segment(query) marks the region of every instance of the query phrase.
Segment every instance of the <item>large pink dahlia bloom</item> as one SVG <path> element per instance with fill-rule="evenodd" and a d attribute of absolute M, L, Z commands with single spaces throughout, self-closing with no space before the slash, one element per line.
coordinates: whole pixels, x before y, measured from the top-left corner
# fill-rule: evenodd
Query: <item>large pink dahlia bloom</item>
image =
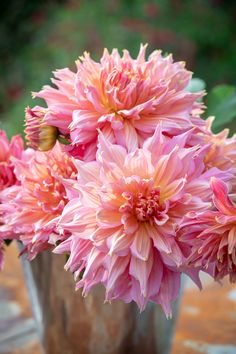
<path fill-rule="evenodd" d="M 142 311 L 149 300 L 161 304 L 166 314 L 170 315 L 171 311 L 170 304 L 178 295 L 180 287 L 180 270 L 189 250 L 177 239 L 177 233 L 181 225 L 183 217 L 194 212 L 201 212 L 209 207 L 209 203 L 201 198 L 209 194 L 210 188 L 209 184 L 210 172 L 204 173 L 203 152 L 199 147 L 189 148 L 184 148 L 185 142 L 189 133 L 170 139 L 163 136 L 159 126 L 153 136 L 146 140 L 142 149 L 138 148 L 129 154 L 124 147 L 112 144 L 101 134 L 99 138 L 99 146 L 97 154 L 97 161 L 87 162 L 77 162 L 78 168 L 78 183 L 65 182 L 70 201 L 64 209 L 61 216 L 57 219 L 57 227 L 60 232 L 69 232 L 73 234 L 63 242 L 55 249 L 56 253 L 66 252 L 71 254 L 65 268 L 75 272 L 75 276 L 79 278 L 83 272 L 82 278 L 77 282 L 77 288 L 83 287 L 83 291 L 86 295 L 91 287 L 98 283 L 104 284 L 106 291 L 106 300 L 121 299 L 127 302 L 135 300 Z"/>
<path fill-rule="evenodd" d="M 93 160 L 97 149 L 97 129 L 99 128 L 108 139 L 112 142 L 128 148 L 129 151 L 133 151 L 138 147 L 142 146 L 143 141 L 154 132 L 157 124 L 162 122 L 163 130 L 171 136 L 184 131 L 194 126 L 201 127 L 205 125 L 204 121 L 194 114 L 200 113 L 202 105 L 196 100 L 204 94 L 202 92 L 196 93 L 187 92 L 186 88 L 191 78 L 191 72 L 187 71 L 183 62 L 173 62 L 172 56 L 163 57 L 160 51 L 155 51 L 145 60 L 146 46 L 141 46 L 140 51 L 136 59 L 132 58 L 126 49 L 121 57 L 115 48 L 110 54 L 106 49 L 99 63 L 93 61 L 87 52 L 76 62 L 77 68 L 76 74 L 67 68 L 54 72 L 55 77 L 52 81 L 57 88 L 46 86 L 34 96 L 42 98 L 47 102 L 48 110 L 45 116 L 45 120 L 48 125 L 57 127 L 61 133 L 70 134 L 70 138 L 74 146 L 73 153 L 78 157 L 85 160 Z"/>
<path fill-rule="evenodd" d="M 21 159 L 14 159 L 13 162 L 16 176 L 20 184 L 6 189 L 0 193 L 1 201 L 0 210 L 3 214 L 4 225 L 0 226 L 0 234 L 4 235 L 7 232 L 13 238 L 19 239 L 24 243 L 29 259 L 34 258 L 38 252 L 50 247 L 50 243 L 55 244 L 56 241 L 61 238 L 52 228 L 50 229 L 44 227 L 50 220 L 60 215 L 68 200 L 62 180 L 63 178 L 74 179 L 76 175 L 75 167 L 71 158 L 63 150 L 58 142 L 53 149 L 46 153 L 27 149 L 24 153 Z"/>
<path fill-rule="evenodd" d="M 229 196 L 228 187 L 222 180 L 213 177 L 211 180 L 211 186 L 213 193 L 213 202 L 214 206 L 213 210 L 206 211 L 196 216 L 183 230 L 182 240 L 191 244 L 192 250 L 191 255 L 189 258 L 189 264 L 192 266 L 200 267 L 204 270 L 209 271 L 217 281 L 228 275 L 231 282 L 236 282 L 236 206 L 233 202 L 235 199 L 235 195 Z"/>

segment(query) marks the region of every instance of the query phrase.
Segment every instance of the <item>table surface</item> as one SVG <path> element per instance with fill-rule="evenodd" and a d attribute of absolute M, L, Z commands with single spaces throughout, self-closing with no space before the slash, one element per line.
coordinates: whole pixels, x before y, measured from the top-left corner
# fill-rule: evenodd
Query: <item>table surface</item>
<path fill-rule="evenodd" d="M 189 281 L 187 282 L 182 302 L 171 354 L 196 354 L 200 353 L 211 354 L 236 354 L 236 287 L 225 281 L 223 286 L 214 282 L 208 277 L 204 275 L 203 280 L 205 290 L 201 292 Z M 40 347 L 25 285 L 20 261 L 17 257 L 18 252 L 15 245 L 13 244 L 6 249 L 6 261 L 4 269 L 0 274 L 0 353 L 9 354 L 43 354 Z"/>

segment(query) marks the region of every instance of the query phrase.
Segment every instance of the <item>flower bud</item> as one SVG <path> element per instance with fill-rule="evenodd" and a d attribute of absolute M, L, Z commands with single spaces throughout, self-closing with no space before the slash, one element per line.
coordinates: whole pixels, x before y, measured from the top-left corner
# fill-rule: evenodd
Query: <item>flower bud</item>
<path fill-rule="evenodd" d="M 31 109 L 28 106 L 25 111 L 26 115 L 25 116 L 25 124 L 26 126 L 25 131 L 27 143 L 28 146 L 36 150 L 43 151 L 47 151 L 52 149 L 56 142 L 58 137 L 58 130 L 56 127 L 48 125 L 47 124 L 44 119 L 47 110 L 42 107 L 37 106 Z"/>

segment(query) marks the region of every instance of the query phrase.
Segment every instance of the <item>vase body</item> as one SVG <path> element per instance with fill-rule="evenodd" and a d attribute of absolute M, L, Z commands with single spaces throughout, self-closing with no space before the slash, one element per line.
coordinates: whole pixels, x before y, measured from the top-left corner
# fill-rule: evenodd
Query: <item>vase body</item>
<path fill-rule="evenodd" d="M 87 297 L 83 298 L 80 291 L 76 292 L 73 277 L 69 272 L 65 272 L 63 268 L 65 260 L 63 256 L 58 256 L 45 251 L 30 263 L 22 258 L 26 281 L 39 334 L 46 354 L 169 354 L 177 315 L 179 302 L 174 303 L 172 320 L 166 320 L 165 316 L 158 305 L 150 303 L 141 315 L 136 303 L 126 304 L 120 301 L 115 301 L 110 304 L 104 304 L 104 288 L 96 286 Z"/>

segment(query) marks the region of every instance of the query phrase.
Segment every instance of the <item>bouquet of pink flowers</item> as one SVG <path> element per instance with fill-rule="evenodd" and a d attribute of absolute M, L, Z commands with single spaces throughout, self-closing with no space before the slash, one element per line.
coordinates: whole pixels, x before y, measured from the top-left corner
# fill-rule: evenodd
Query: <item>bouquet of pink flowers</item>
<path fill-rule="evenodd" d="M 29 261 L 48 248 L 58 254 L 64 253 L 69 256 L 64 268 L 74 273 L 77 289 L 82 287 L 84 296 L 97 284 L 101 283 L 105 288 L 105 300 L 110 301 L 118 299 L 128 302 L 135 301 L 143 311 L 149 300 L 161 305 L 166 315 L 171 316 L 171 304 L 179 295 L 181 274 L 186 273 L 201 288 L 199 271 L 208 272 L 216 281 L 228 275 L 231 282 L 236 281 L 236 206 L 233 201 L 235 196 L 236 136 L 228 138 L 228 130 L 213 135 L 211 128 L 213 117 L 204 120 L 201 116 L 205 108 L 202 102 L 205 91 L 192 93 L 187 90 L 192 74 L 186 70 L 184 62 L 174 62 L 171 55 L 164 57 L 160 51 L 155 51 L 145 59 L 146 46 L 141 46 L 138 56 L 134 60 L 126 49 L 121 57 L 116 48 L 110 53 L 105 50 L 100 62 L 94 62 L 86 52 L 76 63 L 76 73 L 66 68 L 54 72 L 53 87 L 45 86 L 40 92 L 32 94 L 46 101 L 46 107 L 26 108 L 26 137 L 29 147 L 24 150 L 21 137 L 14 137 L 10 143 L 3 131 L 0 137 L 0 234 L 1 259 L 2 263 L 4 241 L 15 239 L 22 241 Z"/>

